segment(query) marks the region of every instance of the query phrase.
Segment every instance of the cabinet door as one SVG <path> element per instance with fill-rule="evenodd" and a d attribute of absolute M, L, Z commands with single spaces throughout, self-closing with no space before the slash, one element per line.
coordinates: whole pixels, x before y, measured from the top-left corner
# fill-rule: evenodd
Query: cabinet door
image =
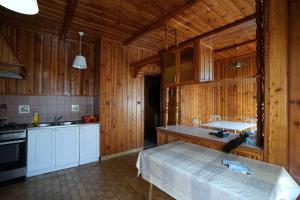
<path fill-rule="evenodd" d="M 30 130 L 28 132 L 28 151 L 27 158 L 28 156 L 27 167 L 27 172 L 29 176 L 44 173 L 52 170 L 49 169 L 55 167 L 55 134 L 54 129 L 50 128 L 42 128 L 44 129 Z"/>
<path fill-rule="evenodd" d="M 172 84 L 176 83 L 177 77 L 177 63 L 176 52 L 169 52 L 166 56 L 164 60 L 164 84 Z"/>
<path fill-rule="evenodd" d="M 180 51 L 180 63 L 179 67 L 180 71 L 180 83 L 195 81 L 195 64 L 194 60 L 195 56 L 194 45 L 190 45 L 186 47 L 183 47 Z"/>
<path fill-rule="evenodd" d="M 204 44 L 200 43 L 200 53 L 199 57 L 200 71 L 200 82 L 203 82 L 213 80 L 213 50 L 212 48 L 207 46 Z"/>
<path fill-rule="evenodd" d="M 97 161 L 99 160 L 99 147 L 100 149 L 99 142 L 99 133 L 100 135 L 99 129 L 99 125 L 82 125 L 84 126 L 80 126 L 80 162 L 78 163 L 82 164 Z"/>
<path fill-rule="evenodd" d="M 76 125 L 76 127 L 66 127 L 56 128 L 56 166 L 59 170 L 60 169 L 73 166 L 77 166 L 79 161 L 79 129 Z"/>

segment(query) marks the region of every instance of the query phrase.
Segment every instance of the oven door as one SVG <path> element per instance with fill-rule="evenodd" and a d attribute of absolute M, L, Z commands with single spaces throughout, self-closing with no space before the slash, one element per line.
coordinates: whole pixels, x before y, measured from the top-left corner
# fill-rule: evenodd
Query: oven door
<path fill-rule="evenodd" d="M 6 171 L 13 170 L 18 168 L 22 168 L 26 166 L 26 140 L 24 139 L 16 139 L 18 140 L 2 141 L 0 143 L 0 173 Z"/>

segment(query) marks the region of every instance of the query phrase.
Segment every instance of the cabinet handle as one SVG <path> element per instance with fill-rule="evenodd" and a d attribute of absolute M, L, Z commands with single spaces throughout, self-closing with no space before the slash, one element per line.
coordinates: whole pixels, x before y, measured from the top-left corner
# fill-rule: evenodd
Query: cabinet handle
<path fill-rule="evenodd" d="M 174 76 L 175 82 L 176 84 L 177 82 L 177 76 L 176 75 Z"/>

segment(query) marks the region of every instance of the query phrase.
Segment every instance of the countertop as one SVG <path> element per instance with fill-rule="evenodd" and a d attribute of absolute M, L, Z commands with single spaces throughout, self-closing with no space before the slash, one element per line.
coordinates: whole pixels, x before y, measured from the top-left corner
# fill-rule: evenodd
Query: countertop
<path fill-rule="evenodd" d="M 194 127 L 182 125 L 174 126 L 176 125 L 169 125 L 171 126 L 163 127 L 158 127 L 157 129 L 159 130 L 171 132 L 175 132 L 177 134 L 188 135 L 198 137 L 221 142 L 226 143 L 233 139 L 237 138 L 239 135 L 237 134 L 229 133 L 229 136 L 224 138 L 219 138 L 215 136 L 211 135 L 209 135 L 209 132 L 217 132 L 219 131 L 203 128 Z M 261 149 L 261 148 L 244 143 L 240 146 L 243 146 L 256 149 Z"/>
<path fill-rule="evenodd" d="M 32 124 L 28 125 L 27 129 L 29 130 L 33 130 L 34 128 L 34 130 L 38 129 L 51 128 L 66 127 L 72 127 L 80 125 L 80 126 L 89 125 L 99 125 L 100 127 L 100 122 L 90 123 L 78 122 L 78 121 L 73 124 L 67 125 L 55 125 L 51 126 L 39 127 L 34 127 Z M 47 123 L 46 121 L 45 123 Z"/>

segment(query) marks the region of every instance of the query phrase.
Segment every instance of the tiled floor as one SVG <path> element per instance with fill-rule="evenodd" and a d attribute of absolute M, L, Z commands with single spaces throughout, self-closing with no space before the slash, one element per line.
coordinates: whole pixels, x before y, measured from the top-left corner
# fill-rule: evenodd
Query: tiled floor
<path fill-rule="evenodd" d="M 127 156 L 118 158 L 117 158 L 99 163 L 94 163 L 60 171 L 37 176 L 29 178 L 24 182 L 16 183 L 8 186 L 0 187 L 0 199 L 3 200 L 24 200 L 28 199 L 45 200 L 51 199 L 60 200 L 73 200 L 82 199 L 87 200 L 91 199 L 114 200 L 118 199 L 127 200 L 135 199 L 139 200 L 143 200 L 147 199 L 148 195 L 149 184 L 141 178 L 137 178 L 137 171 L 135 165 L 137 157 L 137 154 Z M 155 187 L 153 189 L 153 200 L 168 200 L 172 198 Z"/>

